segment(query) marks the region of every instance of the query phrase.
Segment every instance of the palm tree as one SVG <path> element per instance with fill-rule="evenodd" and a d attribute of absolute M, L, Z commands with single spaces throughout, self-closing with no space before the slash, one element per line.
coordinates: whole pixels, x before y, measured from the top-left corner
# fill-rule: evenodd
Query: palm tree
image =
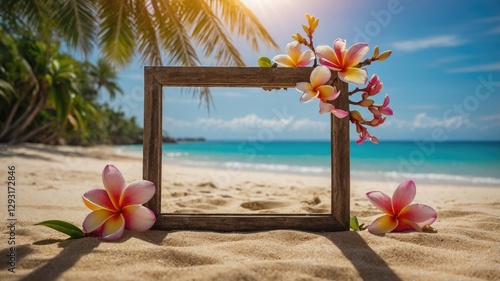
<path fill-rule="evenodd" d="M 150 65 L 163 65 L 163 63 L 187 66 L 200 65 L 199 51 L 206 58 L 212 58 L 217 65 L 226 65 L 245 66 L 241 56 L 229 38 L 230 33 L 234 33 L 248 42 L 256 52 L 263 45 L 277 49 L 277 45 L 253 13 L 239 0 L 122 0 L 118 1 L 100 0 L 4 0 L 0 8 L 1 23 L 15 22 L 27 25 L 45 35 L 54 27 L 58 35 L 65 39 L 67 45 L 88 55 L 93 51 L 94 45 L 98 46 L 105 59 L 120 67 L 130 63 L 135 54 L 140 55 L 141 62 Z"/>
<path fill-rule="evenodd" d="M 68 55 L 60 54 L 57 41 L 47 44 L 30 37 L 12 35 L 0 28 L 0 85 L 5 85 L 0 106 L 0 142 L 17 143 L 28 141 L 36 141 L 46 143 L 54 143 L 67 132 L 85 129 L 86 120 L 83 115 L 92 114 L 94 109 L 91 100 L 83 98 L 81 92 L 82 88 L 80 63 Z"/>
<path fill-rule="evenodd" d="M 141 64 L 156 65 L 171 65 L 196 66 L 201 64 L 198 52 L 202 53 L 204 58 L 213 59 L 216 65 L 228 65 L 241 66 L 245 65 L 240 53 L 235 47 L 229 37 L 230 33 L 234 33 L 248 42 L 255 52 L 263 45 L 277 50 L 278 46 L 250 9 L 239 0 L 76 0 L 3 0 L 4 4 L 0 5 L 0 23 L 16 26 L 28 26 L 46 38 L 50 37 L 50 32 L 54 27 L 59 36 L 64 39 L 68 46 L 89 55 L 95 46 L 100 47 L 99 51 L 107 61 L 119 67 L 127 65 L 135 55 L 140 55 Z M 193 94 L 199 93 L 200 102 L 204 101 L 209 107 L 210 93 L 209 88 L 195 88 Z"/>
<path fill-rule="evenodd" d="M 96 111 L 92 103 L 85 103 L 95 98 L 100 88 L 106 88 L 111 96 L 121 92 L 116 83 L 116 67 L 124 67 L 138 54 L 142 64 L 155 65 L 171 64 L 186 66 L 201 65 L 200 54 L 206 59 L 212 59 L 216 65 L 226 65 L 245 66 L 241 56 L 229 38 L 230 34 L 234 34 L 248 42 L 256 52 L 263 46 L 277 49 L 277 45 L 251 11 L 239 0 L 84 0 L 2 0 L 0 10 L 0 142 L 20 142 L 45 136 L 44 142 L 50 142 L 68 130 L 68 126 L 75 130 L 85 126 L 85 115 Z M 82 65 L 67 57 L 59 55 L 58 39 L 63 40 L 67 46 L 89 56 L 96 46 L 104 59 L 86 70 L 84 65 L 82 71 L 90 74 L 85 79 L 77 71 Z M 200 88 L 200 100 L 210 101 L 208 88 Z M 97 88 L 86 86 L 86 82 L 96 83 Z"/>
<path fill-rule="evenodd" d="M 96 64 L 93 64 L 88 61 L 82 64 L 82 69 L 85 74 L 81 79 L 85 81 L 81 84 L 86 88 L 81 91 L 84 97 L 92 100 L 96 99 L 101 89 L 105 89 L 109 94 L 111 99 L 115 98 L 117 94 L 123 94 L 122 90 L 119 86 L 117 80 L 118 79 L 117 74 L 116 68 L 109 63 L 105 60 L 101 58 L 97 62 Z"/>

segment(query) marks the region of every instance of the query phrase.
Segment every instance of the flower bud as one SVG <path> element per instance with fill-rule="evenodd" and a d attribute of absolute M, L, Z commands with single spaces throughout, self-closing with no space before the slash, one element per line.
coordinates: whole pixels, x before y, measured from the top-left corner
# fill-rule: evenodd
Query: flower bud
<path fill-rule="evenodd" d="M 312 27 L 314 25 L 315 17 L 311 15 L 308 13 L 305 14 L 306 18 L 306 19 L 310 27 Z"/>
<path fill-rule="evenodd" d="M 309 27 L 308 27 L 304 24 L 302 24 L 303 30 L 304 30 L 306 34 L 310 34 L 310 30 Z"/>
<path fill-rule="evenodd" d="M 379 56 L 379 47 L 377 46 L 375 46 L 373 54 L 374 59 L 375 58 Z"/>
<path fill-rule="evenodd" d="M 359 135 L 362 131 L 363 127 L 358 123 L 356 123 L 356 131 Z"/>
<path fill-rule="evenodd" d="M 379 78 L 375 73 L 370 79 L 366 88 L 365 89 L 366 94 L 370 95 L 371 96 L 378 94 L 383 88 L 383 83 L 381 83 Z M 365 97 L 365 94 L 363 94 L 363 99 L 367 99 Z"/>
<path fill-rule="evenodd" d="M 311 26 L 312 32 L 314 32 L 317 27 L 319 23 L 319 18 L 314 21 L 314 22 Z"/>
<path fill-rule="evenodd" d="M 383 61 L 388 58 L 389 58 L 392 53 L 392 51 L 390 50 L 386 50 L 388 51 L 385 51 L 378 56 L 377 59 L 379 61 Z"/>
<path fill-rule="evenodd" d="M 360 113 L 356 110 L 352 111 L 350 113 L 351 118 L 359 122 L 365 121 L 364 120 Z"/>
<path fill-rule="evenodd" d="M 360 106 L 367 107 L 369 107 L 373 105 L 374 104 L 374 100 L 368 99 L 364 99 L 366 100 L 362 100 L 360 103 Z"/>
<path fill-rule="evenodd" d="M 293 34 L 292 37 L 292 38 L 300 43 L 302 43 L 303 40 L 301 39 L 303 39 L 301 35 L 299 34 L 301 33 L 295 33 L 297 34 Z"/>

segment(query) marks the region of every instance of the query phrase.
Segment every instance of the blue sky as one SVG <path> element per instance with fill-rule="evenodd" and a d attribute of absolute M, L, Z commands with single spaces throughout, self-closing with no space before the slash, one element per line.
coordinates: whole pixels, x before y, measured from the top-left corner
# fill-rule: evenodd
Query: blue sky
<path fill-rule="evenodd" d="M 348 46 L 361 41 L 369 43 L 371 51 L 377 44 L 382 50 L 393 49 L 393 54 L 387 61 L 375 63 L 367 67 L 369 75 L 377 74 L 384 84 L 383 92 L 375 97 L 377 103 L 381 103 L 385 94 L 389 94 L 394 115 L 389 117 L 383 125 L 368 130 L 381 140 L 500 140 L 500 2 L 496 0 L 486 1 L 433 1 L 389 0 L 385 1 L 279 0 L 245 0 L 280 46 L 281 51 L 262 49 L 258 53 L 252 52 L 245 42 L 233 37 L 248 66 L 257 66 L 258 57 L 267 56 L 271 58 L 280 53 L 285 53 L 285 45 L 292 41 L 291 34 L 302 31 L 301 24 L 306 22 L 304 15 L 307 11 L 321 20 L 315 35 L 315 44 L 332 44 L 336 38 L 346 39 Z M 260 139 L 265 140 L 292 139 L 329 139 L 329 115 L 319 115 L 317 100 L 306 104 L 299 103 L 300 93 L 294 89 L 269 92 L 259 89 L 213 88 L 213 103 L 210 112 L 186 91 L 182 94 L 180 88 L 164 88 L 163 128 L 173 137 L 205 137 L 212 140 L 225 139 Z M 126 95 L 113 101 L 113 106 L 121 108 L 130 116 L 136 116 L 138 123 L 143 125 L 143 66 L 136 63 L 119 72 L 119 83 Z M 360 112 L 369 118 L 368 112 L 361 108 Z M 352 129 L 351 138 L 356 139 L 357 135 Z M 206 60 L 205 65 L 213 65 L 210 60 Z"/>

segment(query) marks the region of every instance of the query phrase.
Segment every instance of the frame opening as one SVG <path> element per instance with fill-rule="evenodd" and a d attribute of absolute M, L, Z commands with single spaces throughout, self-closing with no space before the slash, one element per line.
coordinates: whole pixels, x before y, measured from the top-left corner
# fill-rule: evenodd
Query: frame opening
<path fill-rule="evenodd" d="M 328 115 L 309 114 L 318 110 L 318 101 L 305 104 L 297 102 L 301 94 L 296 89 L 267 91 L 260 88 L 209 87 L 216 106 L 209 111 L 183 87 L 163 87 L 163 134 L 170 136 L 162 145 L 162 187 L 161 212 L 168 214 L 218 214 L 222 213 L 241 214 L 320 214 L 331 213 L 330 150 L 330 129 Z"/>
<path fill-rule="evenodd" d="M 156 187 L 156 192 L 153 198 L 145 205 L 157 215 L 157 220 L 153 228 L 168 230 L 180 229 L 189 230 L 234 231 L 252 231 L 278 229 L 292 229 L 314 231 L 340 231 L 349 229 L 350 174 L 349 161 L 349 122 L 348 118 L 339 119 L 331 116 L 330 134 L 331 160 L 331 212 L 327 214 L 228 214 L 224 213 L 208 214 L 188 214 L 162 213 L 161 207 L 162 167 L 162 114 L 163 108 L 162 101 L 163 87 L 209 87 L 294 88 L 297 82 L 308 81 L 312 68 L 270 68 L 248 67 L 145 67 L 145 80 L 144 103 L 145 109 L 144 123 L 143 178 L 152 181 Z M 348 110 L 349 104 L 347 95 L 342 95 L 334 102 L 337 108 Z M 333 84 L 343 93 L 348 93 L 348 85 L 336 78 L 336 73 L 332 73 Z"/>

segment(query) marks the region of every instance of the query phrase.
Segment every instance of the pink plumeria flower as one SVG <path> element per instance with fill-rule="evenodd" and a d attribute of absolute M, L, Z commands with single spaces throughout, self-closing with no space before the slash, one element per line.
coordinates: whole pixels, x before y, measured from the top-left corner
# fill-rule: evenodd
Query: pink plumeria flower
<path fill-rule="evenodd" d="M 119 239 L 122 235 L 125 229 L 140 231 L 144 231 L 150 229 L 156 220 L 154 213 L 149 209 L 141 205 L 151 199 L 155 192 L 155 188 L 152 182 L 144 180 L 135 181 L 127 185 L 120 171 L 114 165 L 107 165 L 102 172 L 102 177 L 105 190 L 101 189 L 94 189 L 87 192 L 82 196 L 84 204 L 93 211 L 85 218 L 83 225 L 83 229 L 85 233 L 90 233 L 95 235 L 99 235 L 101 239 L 110 241 Z"/>
<path fill-rule="evenodd" d="M 386 117 L 382 117 L 382 115 L 378 115 L 380 116 L 374 116 L 374 118 L 370 121 L 365 124 L 369 125 L 373 127 L 376 127 L 384 123 L 386 119 Z"/>
<path fill-rule="evenodd" d="M 326 101 L 331 101 L 336 99 L 340 95 L 340 91 L 337 91 L 336 87 L 333 87 L 329 85 L 323 85 L 330 80 L 331 76 L 331 71 L 327 67 L 323 66 L 317 66 L 311 73 L 310 78 L 310 82 L 299 82 L 296 84 L 296 88 L 298 91 L 303 93 L 300 99 L 300 103 L 305 103 L 310 101 L 316 98 L 320 99 L 320 112 L 321 114 L 329 112 L 340 118 L 346 117 L 349 113 L 343 110 L 337 109 L 332 105 Z"/>
<path fill-rule="evenodd" d="M 387 116 L 389 116 L 393 115 L 393 110 L 390 108 L 388 106 L 390 102 L 390 98 L 389 95 L 386 95 L 384 99 L 383 104 L 379 107 L 379 111 L 383 114 Z"/>
<path fill-rule="evenodd" d="M 370 79 L 366 88 L 365 89 L 367 95 L 369 96 L 373 96 L 379 93 L 383 88 L 383 83 L 381 83 L 379 78 L 375 73 Z"/>
<path fill-rule="evenodd" d="M 320 107 L 319 113 L 322 114 L 326 113 L 330 113 L 334 115 L 339 118 L 343 118 L 347 116 L 348 116 L 349 112 L 340 109 L 334 108 L 336 107 L 332 104 L 327 102 L 328 101 L 332 101 L 336 99 L 337 99 L 340 94 L 340 91 L 337 91 L 336 87 L 333 87 L 334 91 L 333 92 L 330 96 L 325 99 L 324 98 L 320 98 L 320 102 L 319 109 Z"/>
<path fill-rule="evenodd" d="M 356 140 L 356 144 L 360 145 L 361 144 L 367 139 L 369 139 L 372 143 L 376 144 L 380 143 L 379 142 L 378 138 L 370 134 L 366 128 L 357 122 L 356 125 L 356 129 L 359 134 L 359 138 L 360 139 Z"/>
<path fill-rule="evenodd" d="M 369 48 L 367 43 L 358 43 L 353 45 L 346 51 L 346 41 L 339 38 L 333 42 L 333 49 L 327 45 L 320 45 L 316 47 L 316 54 L 319 58 L 320 63 L 335 71 L 338 71 L 339 78 L 343 81 L 347 83 L 361 84 L 362 85 L 366 84 L 368 74 L 366 69 L 356 67 L 362 60 L 368 52 Z"/>
<path fill-rule="evenodd" d="M 390 98 L 389 95 L 386 95 L 382 104 L 383 105 L 377 106 L 371 106 L 369 109 L 373 114 L 376 119 L 381 119 L 383 114 L 384 115 L 389 116 L 393 115 L 393 110 L 389 107 L 388 106 L 390 102 Z"/>
<path fill-rule="evenodd" d="M 392 199 L 384 193 L 379 191 L 374 191 L 366 193 L 367 198 L 377 207 L 386 214 L 378 218 L 367 228 L 370 233 L 379 234 L 390 232 L 398 232 L 410 230 L 422 231 L 423 226 L 432 224 L 437 219 L 437 214 L 435 210 L 429 206 L 422 204 L 410 204 L 414 199 L 416 192 L 416 188 L 415 183 L 411 180 L 405 180 L 397 187 L 393 195 Z"/>
<path fill-rule="evenodd" d="M 280 66 L 289 67 L 304 67 L 309 65 L 311 61 L 315 59 L 315 53 L 311 50 L 307 50 L 302 52 L 301 44 L 297 41 L 293 41 L 295 42 L 288 43 L 286 47 L 287 54 L 281 54 L 274 57 L 272 60 Z"/>

